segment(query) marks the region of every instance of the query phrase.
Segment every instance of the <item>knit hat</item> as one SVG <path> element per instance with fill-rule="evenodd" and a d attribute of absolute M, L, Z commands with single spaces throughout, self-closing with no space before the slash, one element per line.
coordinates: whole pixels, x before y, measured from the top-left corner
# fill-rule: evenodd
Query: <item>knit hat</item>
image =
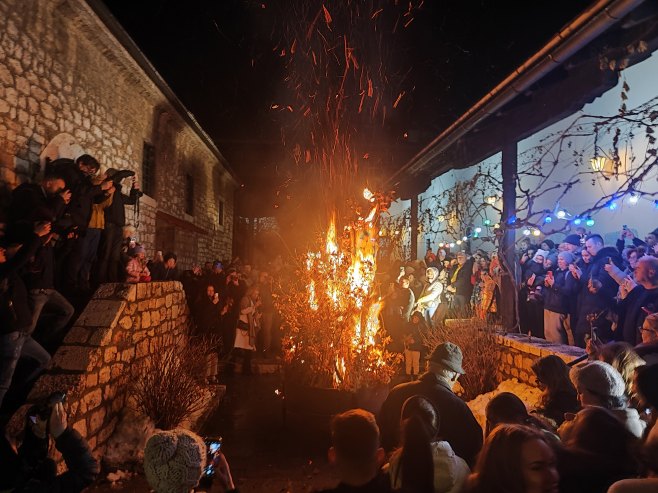
<path fill-rule="evenodd" d="M 546 258 L 545 256 L 545 260 L 549 260 L 551 261 L 551 265 L 554 266 L 557 264 L 557 260 L 558 256 L 555 254 L 549 254 Z"/>
<path fill-rule="evenodd" d="M 533 257 L 533 261 L 537 261 L 536 260 L 538 256 L 542 256 L 544 260 L 549 254 L 549 252 L 545 250 L 539 249 L 535 252 L 535 253 Z"/>
<path fill-rule="evenodd" d="M 194 433 L 181 428 L 168 431 L 158 431 L 147 442 L 144 451 L 144 470 L 149 485 L 158 493 L 187 493 L 198 484 L 206 461 L 206 448 L 202 439 Z"/>
<path fill-rule="evenodd" d="M 135 256 L 141 253 L 145 253 L 145 249 L 144 247 L 140 245 L 137 245 L 130 249 L 129 254 L 131 256 Z"/>
<path fill-rule="evenodd" d="M 593 361 L 583 366 L 573 367 L 570 371 L 570 378 L 576 389 L 583 388 L 600 397 L 623 397 L 625 392 L 625 383 L 620 373 L 609 364 L 601 361 Z"/>
<path fill-rule="evenodd" d="M 571 264 L 575 262 L 575 258 L 573 254 L 571 252 L 566 251 L 558 253 L 558 258 L 562 258 L 567 264 Z"/>
<path fill-rule="evenodd" d="M 446 342 L 435 347 L 428 359 L 431 364 L 435 364 L 461 374 L 465 373 L 462 367 L 463 355 L 461 349 L 455 344 L 450 342 Z"/>
<path fill-rule="evenodd" d="M 581 239 L 579 235 L 575 234 L 572 234 L 568 235 L 564 238 L 563 243 L 567 243 L 576 246 L 581 246 Z"/>

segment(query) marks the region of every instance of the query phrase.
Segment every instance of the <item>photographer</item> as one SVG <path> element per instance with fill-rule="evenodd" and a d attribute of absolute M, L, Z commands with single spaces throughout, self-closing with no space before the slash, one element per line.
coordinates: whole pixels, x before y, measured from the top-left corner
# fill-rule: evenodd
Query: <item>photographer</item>
<path fill-rule="evenodd" d="M 111 204 L 104 211 L 105 221 L 98 253 L 98 271 L 97 275 L 99 283 L 110 282 L 121 282 L 124 277 L 121 259 L 121 250 L 123 239 L 123 228 L 126 224 L 125 205 L 135 205 L 142 194 L 133 172 L 128 170 L 118 170 L 110 168 L 105 172 L 107 179 L 111 180 L 114 189 Z M 121 182 L 128 177 L 132 177 L 132 181 L 129 195 L 123 194 Z"/>
<path fill-rule="evenodd" d="M 91 484 L 99 472 L 99 465 L 92 455 L 88 444 L 80 434 L 67 425 L 67 416 L 61 401 L 45 407 L 45 411 L 38 406 L 34 406 L 27 412 L 25 436 L 17 454 L 3 435 L 0 439 L 0 463 L 4 472 L 0 476 L 0 489 L 16 492 L 25 492 L 30 491 L 78 493 Z M 53 438 L 57 449 L 62 455 L 68 470 L 60 475 L 56 474 L 56 465 L 53 460 L 47 457 L 49 441 L 49 433 Z"/>

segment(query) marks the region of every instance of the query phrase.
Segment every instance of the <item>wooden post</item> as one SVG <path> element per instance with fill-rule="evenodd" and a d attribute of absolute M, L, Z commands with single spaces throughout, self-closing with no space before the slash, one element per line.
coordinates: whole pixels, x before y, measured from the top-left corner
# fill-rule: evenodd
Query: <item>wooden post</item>
<path fill-rule="evenodd" d="M 418 244 L 418 210 L 419 206 L 418 201 L 418 195 L 414 194 L 411 198 L 410 215 L 411 215 L 410 222 L 411 229 L 410 246 L 411 251 L 410 254 L 410 260 L 417 260 Z"/>
<path fill-rule="evenodd" d="M 504 232 L 499 245 L 499 255 L 504 274 L 501 281 L 501 313 L 503 326 L 506 331 L 516 331 L 518 326 L 517 314 L 518 294 L 519 265 L 515 257 L 515 242 L 516 230 L 512 225 L 516 211 L 517 143 L 513 142 L 503 145 L 502 154 L 502 200 L 503 204 L 501 225 Z"/>

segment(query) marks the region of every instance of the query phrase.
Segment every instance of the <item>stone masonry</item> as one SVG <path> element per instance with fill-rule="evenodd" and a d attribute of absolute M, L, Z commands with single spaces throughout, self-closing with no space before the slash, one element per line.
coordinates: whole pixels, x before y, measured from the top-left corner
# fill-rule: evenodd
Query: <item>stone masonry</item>
<path fill-rule="evenodd" d="M 6 204 L 9 191 L 22 181 L 38 179 L 43 169 L 43 149 L 57 136 L 64 134 L 85 151 L 97 158 L 103 167 L 134 170 L 142 182 L 145 144 L 153 147 L 154 163 L 150 195 L 143 197 L 137 239 L 146 246 L 149 257 L 156 248 L 177 251 L 182 268 L 209 259 L 230 257 L 232 252 L 233 195 L 238 183 L 220 152 L 113 18 L 100 9 L 96 0 L 4 0 L 0 4 L 0 193 L 0 208 Z M 193 178 L 193 205 L 191 210 L 186 195 L 186 175 Z M 224 212 L 223 222 L 218 216 L 221 200 Z M 127 219 L 133 221 L 132 209 L 127 209 Z"/>
<path fill-rule="evenodd" d="M 127 405 L 129 380 L 134 367 L 151 354 L 172 345 L 186 344 L 190 328 L 190 318 L 184 292 L 179 282 L 156 282 L 132 285 L 124 284 L 106 284 L 100 287 L 66 337 L 63 344 L 54 356 L 52 369 L 38 379 L 28 398 L 28 402 L 34 402 L 57 390 L 67 391 L 68 422 L 87 439 L 96 457 L 103 457 L 108 439 L 115 430 L 122 409 Z M 10 430 L 15 432 L 21 429 L 28 403 L 13 416 Z"/>
<path fill-rule="evenodd" d="M 567 364 L 585 354 L 584 350 L 578 347 L 551 343 L 543 339 L 517 334 L 497 335 L 497 341 L 500 346 L 498 368 L 497 372 L 499 381 L 515 378 L 520 382 L 535 386 L 537 382 L 531 367 L 536 360 L 548 355 L 556 355 L 561 357 Z"/>

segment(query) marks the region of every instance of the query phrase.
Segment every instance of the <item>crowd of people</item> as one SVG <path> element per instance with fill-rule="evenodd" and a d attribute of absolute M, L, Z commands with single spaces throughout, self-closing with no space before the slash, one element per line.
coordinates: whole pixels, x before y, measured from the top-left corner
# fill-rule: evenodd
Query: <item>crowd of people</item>
<path fill-rule="evenodd" d="M 576 233 L 566 235 L 559 244 L 546 237 L 539 245 L 534 245 L 528 237 L 522 240 L 518 258 L 522 271 L 522 282 L 519 298 L 521 330 L 557 343 L 585 346 L 589 339 L 625 341 L 633 346 L 641 342 L 646 315 L 658 312 L 658 229 L 647 234 L 643 241 L 624 225 L 615 246 L 606 245 L 600 234 L 587 234 L 582 228 Z"/>
<path fill-rule="evenodd" d="M 645 363 L 627 343 L 617 342 L 598 346 L 590 352 L 590 361 L 571 368 L 558 356 L 550 355 L 537 360 L 532 368 L 543 391 L 540 406 L 530 413 L 520 398 L 509 392 L 498 393 L 487 405 L 485 430 L 481 428 L 467 405 L 453 393 L 453 386 L 463 372 L 460 347 L 448 342 L 437 346 L 428 358 L 428 371 L 417 381 L 400 384 L 392 389 L 377 417 L 361 409 L 353 409 L 335 417 L 332 423 L 332 445 L 328 456 L 337 467 L 341 480 L 338 486 L 325 492 L 507 493 L 512 492 L 537 493 L 613 493 L 658 491 L 658 427 L 656 421 L 658 398 L 658 365 Z"/>

